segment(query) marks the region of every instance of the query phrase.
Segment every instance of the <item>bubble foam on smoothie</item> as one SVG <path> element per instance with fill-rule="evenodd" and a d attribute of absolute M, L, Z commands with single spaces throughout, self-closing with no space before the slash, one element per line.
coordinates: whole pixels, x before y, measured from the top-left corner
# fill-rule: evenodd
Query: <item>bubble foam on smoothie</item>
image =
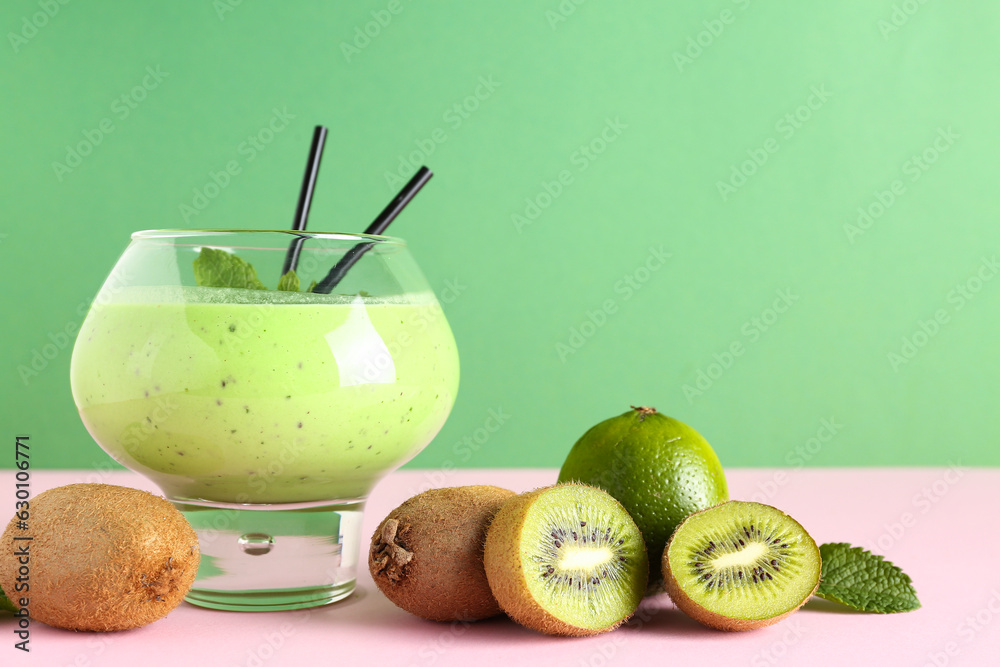
<path fill-rule="evenodd" d="M 404 305 L 429 305 L 435 302 L 435 295 L 429 291 L 387 296 L 369 296 L 259 290 L 214 287 L 176 286 L 132 286 L 110 290 L 102 290 L 95 301 L 99 303 L 134 303 L 195 304 L 237 304 L 260 305 L 303 304 L 313 305 L 324 304 L 337 304 L 344 305 L 361 303 L 365 305 L 399 304 Z"/>

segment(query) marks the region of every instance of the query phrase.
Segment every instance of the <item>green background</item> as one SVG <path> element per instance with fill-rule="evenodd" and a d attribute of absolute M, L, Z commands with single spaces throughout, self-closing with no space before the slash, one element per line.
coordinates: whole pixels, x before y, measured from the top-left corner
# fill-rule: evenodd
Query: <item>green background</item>
<path fill-rule="evenodd" d="M 309 227 L 319 230 L 361 231 L 421 162 L 437 174 L 390 231 L 409 240 L 455 331 L 463 367 L 458 403 L 440 436 L 410 465 L 421 468 L 558 466 L 574 441 L 592 424 L 640 403 L 654 406 L 702 431 L 727 466 L 1000 464 L 996 400 L 1000 285 L 994 260 L 1000 241 L 997 188 L 1000 6 L 992 2 L 850 1 L 831 3 L 704 2 L 700 3 L 518 2 L 496 3 L 354 2 L 72 2 L 11 0 L 0 6 L 0 88 L 3 92 L 0 177 L 3 349 L 0 409 L 5 442 L 28 433 L 38 467 L 102 467 L 110 463 L 79 422 L 68 386 L 72 332 L 134 229 L 155 228 L 284 228 L 290 225 L 313 124 L 331 128 Z M 181 210 L 233 159 L 241 170 L 194 216 Z M 101 140 L 67 172 L 67 153 L 89 136 Z M 244 143 L 252 136 L 270 140 L 252 155 Z M 288 124 L 268 137 L 275 110 Z M 858 224 L 859 206 L 873 215 Z"/>

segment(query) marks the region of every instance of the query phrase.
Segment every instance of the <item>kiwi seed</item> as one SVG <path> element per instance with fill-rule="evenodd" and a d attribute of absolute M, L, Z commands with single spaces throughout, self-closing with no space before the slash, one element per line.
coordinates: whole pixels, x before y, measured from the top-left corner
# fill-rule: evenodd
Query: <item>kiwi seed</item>
<path fill-rule="evenodd" d="M 6 555 L 16 553 L 17 546 L 29 545 L 30 591 L 28 609 L 32 618 L 49 625 L 72 630 L 113 631 L 139 627 L 160 619 L 180 603 L 194 581 L 200 559 L 197 535 L 183 516 L 169 501 L 144 491 L 106 484 L 73 484 L 44 491 L 30 500 L 28 529 L 17 528 L 18 518 L 12 519 L 0 540 L 0 586 L 16 604 L 20 597 L 15 586 L 19 567 L 18 559 Z M 18 537 L 32 537 L 31 541 L 14 539 Z"/>
<path fill-rule="evenodd" d="M 722 630 L 749 630 L 773 624 L 793 613 L 812 596 L 819 584 L 821 565 L 820 554 L 815 542 L 798 522 L 774 507 L 752 502 L 730 501 L 690 515 L 677 529 L 663 553 L 662 566 L 667 593 L 680 609 L 703 624 Z"/>
<path fill-rule="evenodd" d="M 499 614 L 501 610 L 491 592 L 484 571 L 482 550 L 488 524 L 503 502 L 516 494 L 511 491 L 493 486 L 482 485 L 433 489 L 414 496 L 392 511 L 381 523 L 373 535 L 369 552 L 369 569 L 378 588 L 397 606 L 422 618 L 439 621 L 477 620 Z"/>
<path fill-rule="evenodd" d="M 501 607 L 516 622 L 543 633 L 561 635 L 590 635 L 614 629 L 632 615 L 642 598 L 648 580 L 648 562 L 642 535 L 622 505 L 604 491 L 584 484 L 568 483 L 544 488 L 512 498 L 501 507 L 487 533 L 484 562 L 490 586 Z"/>

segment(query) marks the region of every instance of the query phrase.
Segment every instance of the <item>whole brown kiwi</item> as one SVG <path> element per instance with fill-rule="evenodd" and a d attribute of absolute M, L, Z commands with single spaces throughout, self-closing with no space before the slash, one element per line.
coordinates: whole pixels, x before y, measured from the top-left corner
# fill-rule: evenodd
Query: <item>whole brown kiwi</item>
<path fill-rule="evenodd" d="M 73 484 L 44 491 L 29 501 L 26 520 L 15 515 L 0 539 L 0 586 L 16 606 L 27 606 L 31 618 L 56 627 L 74 630 L 111 631 L 137 628 L 162 618 L 180 603 L 194 581 L 200 559 L 197 535 L 183 516 L 169 501 L 144 491 L 106 484 Z M 30 588 L 23 590 L 23 576 L 27 577 Z"/>
<path fill-rule="evenodd" d="M 499 614 L 501 610 L 490 590 L 483 564 L 483 546 L 488 525 L 504 501 L 515 495 L 512 491 L 493 486 L 480 485 L 427 490 L 411 498 L 392 511 L 380 524 L 372 537 L 369 555 L 369 568 L 376 585 L 397 606 L 419 617 L 435 621 L 477 620 Z"/>

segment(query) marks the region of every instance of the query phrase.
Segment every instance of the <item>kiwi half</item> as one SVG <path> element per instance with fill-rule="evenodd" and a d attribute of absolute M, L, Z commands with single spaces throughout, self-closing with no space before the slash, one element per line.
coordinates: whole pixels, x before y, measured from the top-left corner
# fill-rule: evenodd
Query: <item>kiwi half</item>
<path fill-rule="evenodd" d="M 501 610 L 491 592 L 484 572 L 482 550 L 488 524 L 504 501 L 515 495 L 512 491 L 493 486 L 479 485 L 428 490 L 411 498 L 392 511 L 381 523 L 372 537 L 369 553 L 369 569 L 378 588 L 397 606 L 422 618 L 439 621 L 476 620 L 500 614 Z"/>
<path fill-rule="evenodd" d="M 490 588 L 503 610 L 516 622 L 543 633 L 561 635 L 590 635 L 613 629 L 632 615 L 642 599 L 648 579 L 648 561 L 642 536 L 633 520 L 618 501 L 602 490 L 582 484 L 560 484 L 517 496 L 503 505 L 488 530 L 484 553 L 484 563 Z"/>
<path fill-rule="evenodd" d="M 674 603 L 683 611 L 703 624 L 722 630 L 748 630 L 774 624 L 797 610 L 818 588 L 821 570 L 821 557 L 815 542 L 798 522 L 774 507 L 752 502 L 730 501 L 690 515 L 675 531 L 663 554 L 662 566 L 666 589 Z"/>

